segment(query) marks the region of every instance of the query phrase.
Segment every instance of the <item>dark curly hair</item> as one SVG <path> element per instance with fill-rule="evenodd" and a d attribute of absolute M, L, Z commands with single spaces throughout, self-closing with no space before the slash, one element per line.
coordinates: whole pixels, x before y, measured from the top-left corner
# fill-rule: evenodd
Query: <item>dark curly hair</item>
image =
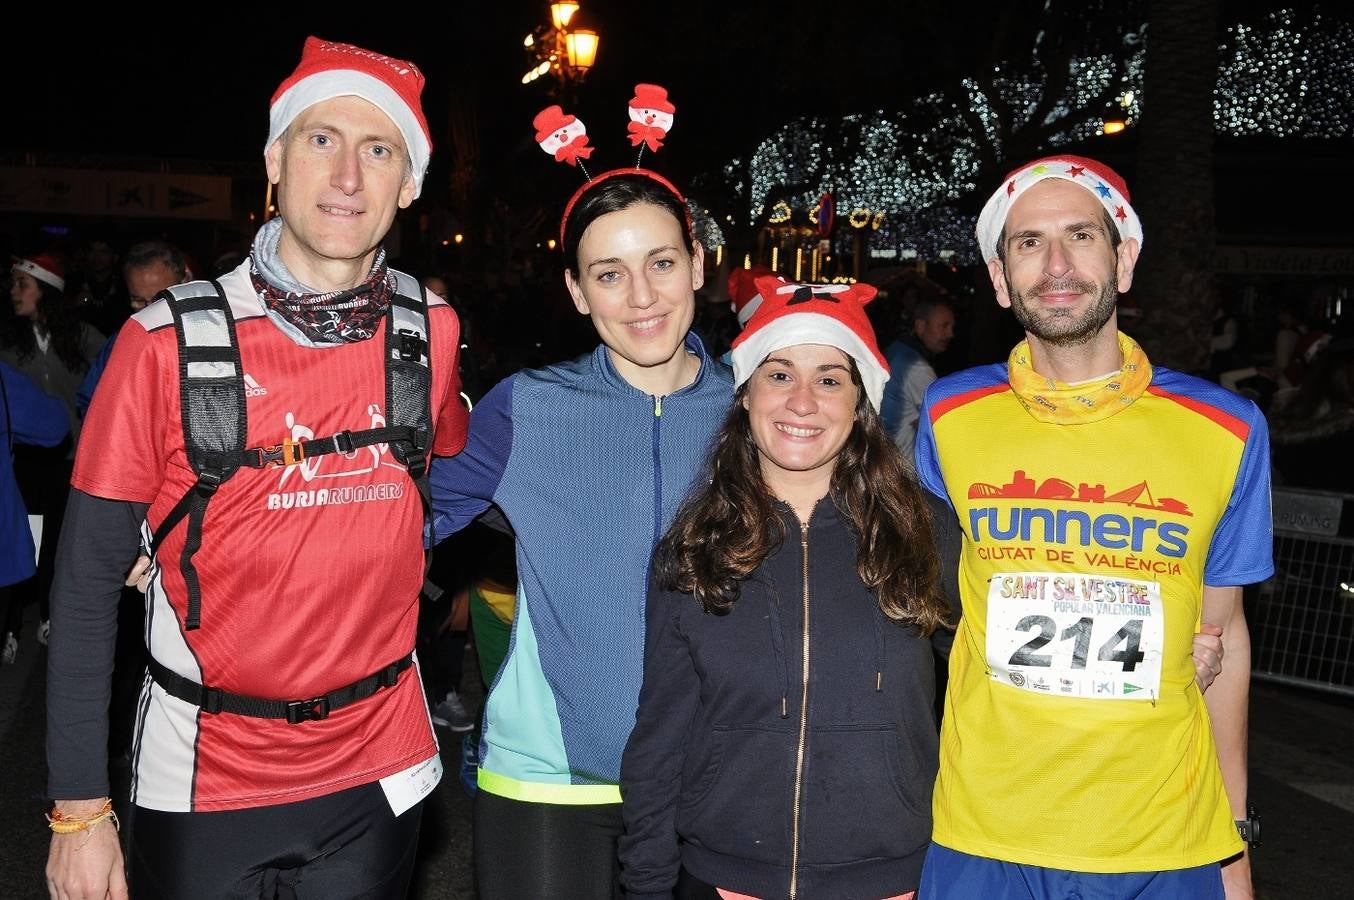
<path fill-rule="evenodd" d="M 853 427 L 835 462 L 829 492 L 856 535 L 858 546 L 856 569 L 863 583 L 876 594 L 882 611 L 889 619 L 915 625 L 928 636 L 938 627 L 953 627 L 946 619 L 950 611 L 937 586 L 939 567 L 928 506 L 900 451 L 883 428 L 863 389 L 858 392 Z M 739 597 L 742 584 L 786 537 L 784 522 L 773 506 L 774 498 L 763 478 L 748 414 L 741 402 L 749 387 L 742 384 L 717 436 L 705 476 L 691 492 L 655 552 L 653 573 L 662 588 L 692 594 L 708 613 L 726 614 Z M 852 359 L 852 382 L 861 386 L 860 372 Z"/>
<path fill-rule="evenodd" d="M 40 324 L 51 335 L 51 347 L 66 368 L 73 373 L 85 372 L 90 365 L 81 352 L 81 336 L 85 325 L 77 316 L 75 309 L 60 290 L 45 282 L 34 279 L 41 292 L 36 307 L 36 315 L 32 320 L 10 313 L 0 318 L 0 347 L 13 348 L 20 363 L 31 358 L 37 348 L 34 326 Z"/>

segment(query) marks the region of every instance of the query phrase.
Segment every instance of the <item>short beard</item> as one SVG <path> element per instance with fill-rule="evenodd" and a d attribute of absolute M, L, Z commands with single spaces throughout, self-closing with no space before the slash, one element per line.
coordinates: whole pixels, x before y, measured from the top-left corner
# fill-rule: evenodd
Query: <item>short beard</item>
<path fill-rule="evenodd" d="M 1062 347 L 1080 346 L 1093 340 L 1109 321 L 1114 312 L 1118 294 L 1116 273 L 1111 271 L 1105 284 L 1099 287 L 1093 282 L 1070 279 L 1045 279 L 1035 285 L 1029 293 L 1035 295 L 1071 290 L 1095 296 L 1093 304 L 1078 317 L 1071 309 L 1054 309 L 1041 317 L 1036 308 L 1026 303 L 1025 296 L 1014 287 L 1008 275 L 1006 283 L 1014 315 L 1025 331 L 1045 344 Z"/>

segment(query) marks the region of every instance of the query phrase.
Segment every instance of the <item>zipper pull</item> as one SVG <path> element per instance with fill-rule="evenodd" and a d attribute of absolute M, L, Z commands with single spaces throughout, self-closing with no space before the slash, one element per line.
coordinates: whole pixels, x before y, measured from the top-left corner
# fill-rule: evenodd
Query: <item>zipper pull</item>
<path fill-rule="evenodd" d="M 782 697 L 781 710 L 781 718 L 783 719 L 788 718 L 788 705 L 787 698 L 783 693 Z"/>
<path fill-rule="evenodd" d="M 663 397 L 655 395 L 654 400 L 654 411 L 655 417 L 661 417 Z"/>

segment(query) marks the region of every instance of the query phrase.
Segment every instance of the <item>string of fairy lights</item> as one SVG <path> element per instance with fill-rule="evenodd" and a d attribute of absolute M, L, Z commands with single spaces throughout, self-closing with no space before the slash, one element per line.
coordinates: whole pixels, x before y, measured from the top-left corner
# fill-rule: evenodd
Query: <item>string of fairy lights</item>
<path fill-rule="evenodd" d="M 806 221 L 825 191 L 832 191 L 839 218 L 866 234 L 867 253 L 874 258 L 917 258 L 971 264 L 978 261 L 972 238 L 973 217 L 959 213 L 953 204 L 976 189 L 984 150 L 1003 160 L 1002 136 L 1034 125 L 1046 129 L 1052 148 L 1088 139 L 1136 123 L 1142 111 L 1147 27 L 1123 33 L 1119 50 L 1071 59 L 1063 94 L 1045 103 L 1044 90 L 1051 81 L 1036 53 L 1025 66 L 1003 65 L 989 79 L 965 78 L 957 91 L 916 97 L 902 108 L 834 118 L 807 116 L 788 123 L 766 138 L 747 159 L 733 158 L 722 169 L 725 185 L 746 199 L 748 222 L 777 226 Z M 1219 66 L 1213 106 L 1215 127 L 1223 135 L 1335 139 L 1354 134 L 1354 24 L 1314 6 L 1303 10 L 1281 9 L 1253 22 L 1230 25 L 1219 48 Z M 707 217 L 713 248 L 722 244 L 720 224 Z M 811 228 L 802 227 L 799 238 L 806 247 L 819 240 Z M 1041 122 L 1031 121 L 1043 109 Z"/>
<path fill-rule="evenodd" d="M 1318 7 L 1306 20 L 1291 8 L 1272 13 L 1262 27 L 1238 25 L 1228 30 L 1228 38 L 1221 49 L 1219 81 L 1214 100 L 1214 117 L 1220 131 L 1228 134 L 1315 138 L 1337 138 L 1351 135 L 1350 89 L 1354 81 L 1354 23 L 1323 15 Z"/>

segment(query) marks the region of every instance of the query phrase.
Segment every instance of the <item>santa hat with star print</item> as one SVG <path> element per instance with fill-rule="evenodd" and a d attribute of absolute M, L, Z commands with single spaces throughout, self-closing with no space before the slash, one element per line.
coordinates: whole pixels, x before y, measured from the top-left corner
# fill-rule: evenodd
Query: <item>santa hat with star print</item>
<path fill-rule="evenodd" d="M 388 116 L 399 130 L 408 151 L 417 195 L 421 190 L 432 148 L 432 142 L 420 100 L 425 78 L 413 63 L 366 50 L 350 44 L 328 41 L 312 36 L 306 39 L 301 60 L 297 68 L 278 88 L 271 101 L 269 134 L 265 146 L 265 153 L 304 110 L 318 103 L 340 96 L 356 96 L 373 104 Z"/>
<path fill-rule="evenodd" d="M 24 272 L 36 280 L 46 283 L 59 291 L 63 291 L 65 287 L 64 268 L 60 260 L 55 256 L 49 253 L 39 253 L 27 258 L 17 260 L 12 266 L 12 270 L 18 272 Z"/>
<path fill-rule="evenodd" d="M 731 345 L 735 389 L 745 383 L 768 356 L 776 350 L 800 344 L 816 344 L 836 347 L 855 359 L 866 394 L 877 411 L 890 370 L 879 347 L 864 306 L 876 297 L 876 288 L 862 283 L 818 285 L 788 283 L 775 275 L 758 278 L 755 285 L 762 300 L 742 331 Z"/>
<path fill-rule="evenodd" d="M 1101 203 L 1117 227 L 1122 239 L 1135 238 L 1141 247 L 1143 240 L 1141 221 L 1131 205 L 1127 185 L 1119 175 L 1103 163 L 1087 158 L 1069 155 L 1058 155 L 1035 160 L 1009 173 L 985 205 L 978 219 L 976 233 L 984 262 L 998 259 L 997 247 L 1011 206 L 1026 190 L 1043 180 L 1053 178 L 1070 181 L 1083 187 Z"/>

